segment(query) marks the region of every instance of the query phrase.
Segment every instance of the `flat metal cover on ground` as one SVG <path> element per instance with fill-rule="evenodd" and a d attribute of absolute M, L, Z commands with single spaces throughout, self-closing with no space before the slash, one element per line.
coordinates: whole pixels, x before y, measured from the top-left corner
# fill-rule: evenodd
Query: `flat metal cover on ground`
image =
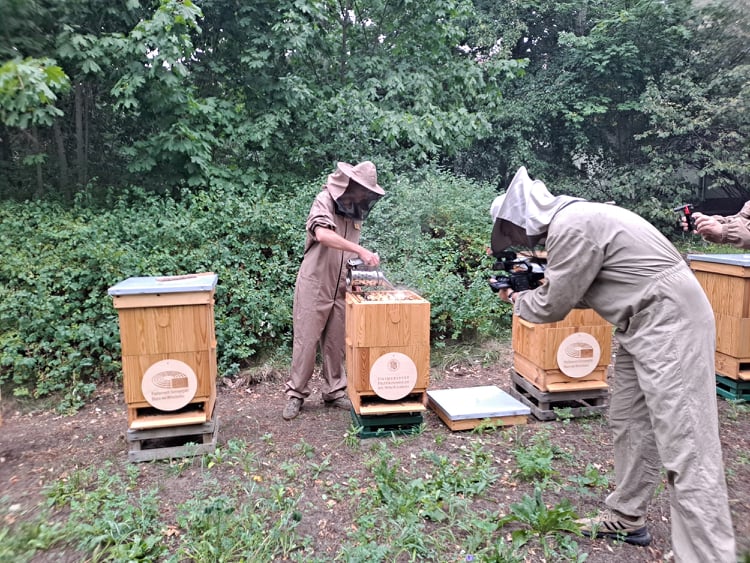
<path fill-rule="evenodd" d="M 427 394 L 430 400 L 437 406 L 452 420 L 464 420 L 527 415 L 531 412 L 530 408 L 496 386 L 480 386 L 476 387 L 435 390 L 428 390 Z"/>

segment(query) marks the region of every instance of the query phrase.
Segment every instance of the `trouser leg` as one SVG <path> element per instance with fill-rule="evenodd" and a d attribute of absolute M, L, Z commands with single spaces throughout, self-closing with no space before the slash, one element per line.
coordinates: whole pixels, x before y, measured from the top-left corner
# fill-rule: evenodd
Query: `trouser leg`
<path fill-rule="evenodd" d="M 661 365 L 652 357 L 647 359 L 650 371 L 649 376 L 642 378 L 645 393 L 649 399 L 662 463 L 666 469 L 671 498 L 672 543 L 676 561 L 680 563 L 732 563 L 736 561 L 734 536 L 728 500 L 718 428 L 712 340 L 708 335 L 701 341 L 700 329 L 695 344 L 678 357 L 660 354 L 663 359 Z"/>
<path fill-rule="evenodd" d="M 345 301 L 342 297 L 335 302 L 321 340 L 321 348 L 323 359 L 323 375 L 324 383 L 322 394 L 323 400 L 330 401 L 346 395 L 347 380 L 344 363 L 345 359 L 345 330 Z"/>
<path fill-rule="evenodd" d="M 285 384 L 285 394 L 289 397 L 307 398 L 310 394 L 309 383 L 315 367 L 319 343 L 329 317 L 330 307 L 323 303 L 317 303 L 317 289 L 305 289 L 298 286 L 295 290 L 293 310 L 293 323 L 294 329 L 292 359 L 290 370 L 290 378 Z"/>
<path fill-rule="evenodd" d="M 648 505 L 658 483 L 661 464 L 646 401 L 638 381 L 632 356 L 621 348 L 617 353 L 611 390 L 611 399 L 609 411 L 610 425 L 613 433 L 616 489 L 605 501 L 608 507 L 626 516 L 639 517 L 646 515 Z"/>
<path fill-rule="evenodd" d="M 630 320 L 631 335 L 623 347 L 631 354 L 639 385 L 648 407 L 660 460 L 667 473 L 671 504 L 672 546 L 678 563 L 732 563 L 736 560 L 734 536 L 729 507 L 718 428 L 714 363 L 715 337 L 713 314 L 702 290 L 688 271 L 668 277 L 669 287 L 665 287 L 657 304 L 642 311 Z"/>

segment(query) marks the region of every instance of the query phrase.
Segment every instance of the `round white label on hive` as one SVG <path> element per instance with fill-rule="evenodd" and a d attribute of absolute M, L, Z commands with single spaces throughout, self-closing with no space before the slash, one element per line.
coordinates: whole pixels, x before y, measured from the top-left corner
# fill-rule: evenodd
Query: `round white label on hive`
<path fill-rule="evenodd" d="M 373 364 L 370 370 L 370 384 L 374 392 L 380 397 L 387 400 L 398 400 L 409 394 L 415 386 L 417 379 L 417 369 L 410 357 L 402 353 L 390 352 L 379 357 Z"/>
<path fill-rule="evenodd" d="M 557 362 L 560 370 L 566 375 L 573 378 L 579 378 L 584 377 L 594 371 L 599 362 L 601 351 L 600 346 L 596 339 L 590 334 L 582 332 L 578 332 L 570 335 L 564 339 L 558 348 L 557 353 Z"/>
<path fill-rule="evenodd" d="M 144 374 L 141 384 L 141 390 L 147 402 L 157 409 L 165 411 L 172 411 L 180 409 L 189 403 L 195 395 L 197 388 L 197 378 L 191 367 L 182 361 L 171 359 L 167 359 L 155 363 L 148 368 Z"/>

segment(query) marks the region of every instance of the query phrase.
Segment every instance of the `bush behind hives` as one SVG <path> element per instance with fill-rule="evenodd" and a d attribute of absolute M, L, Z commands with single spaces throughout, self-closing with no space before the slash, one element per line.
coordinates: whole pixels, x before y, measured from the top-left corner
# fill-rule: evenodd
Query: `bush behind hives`
<path fill-rule="evenodd" d="M 109 196 L 105 203 L 89 204 L 84 194 L 72 208 L 48 201 L 0 202 L 0 235 L 4 242 L 0 264 L 0 385 L 22 397 L 60 396 L 60 409 L 76 409 L 99 382 L 120 377 L 120 347 L 117 315 L 106 289 L 130 276 L 174 275 L 211 270 L 218 274 L 215 314 L 220 374 L 235 371 L 270 353 L 288 352 L 292 336 L 291 314 L 293 287 L 304 244 L 304 223 L 312 200 L 324 181 L 322 177 L 290 189 L 253 192 L 239 188 L 184 193 L 178 198 L 150 195 L 137 188 Z M 381 254 L 385 273 L 393 282 L 415 290 L 431 301 L 433 342 L 491 334 L 500 328 L 507 313 L 487 288 L 486 279 L 490 263 L 484 252 L 491 227 L 488 211 L 494 189 L 430 168 L 404 176 L 380 175 L 388 195 L 376 206 L 364 227 L 362 243 Z"/>

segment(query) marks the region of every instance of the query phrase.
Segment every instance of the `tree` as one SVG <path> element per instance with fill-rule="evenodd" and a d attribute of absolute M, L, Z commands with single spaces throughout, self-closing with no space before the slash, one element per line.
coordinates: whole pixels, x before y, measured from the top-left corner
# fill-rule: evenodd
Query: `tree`
<path fill-rule="evenodd" d="M 670 206 L 696 196 L 691 177 L 710 176 L 715 185 L 731 186 L 735 193 L 747 183 L 747 20 L 730 7 L 713 6 L 701 11 L 686 0 L 665 2 L 620 0 L 616 2 L 551 2 L 543 0 L 519 0 L 501 5 L 480 2 L 486 29 L 495 24 L 498 43 L 515 55 L 529 58 L 526 76 L 510 85 L 491 118 L 495 133 L 460 155 L 457 169 L 486 178 L 498 178 L 502 188 L 519 165 L 526 165 L 534 174 L 545 179 L 554 190 L 599 200 L 613 200 L 665 225 Z"/>
<path fill-rule="evenodd" d="M 642 97 L 643 112 L 650 124 L 639 137 L 649 164 L 645 173 L 680 178 L 683 188 L 681 194 L 684 200 L 700 200 L 706 197 L 707 187 L 722 191 L 739 202 L 750 199 L 750 23 L 744 14 L 729 5 L 710 5 L 704 10 L 696 28 L 696 33 L 689 59 L 685 59 L 659 83 L 651 82 Z"/>
<path fill-rule="evenodd" d="M 55 124 L 55 119 L 64 113 L 55 105 L 59 96 L 69 88 L 69 79 L 53 59 L 16 58 L 0 65 L 0 121 L 6 127 L 12 127 L 21 131 L 25 139 L 31 144 L 32 150 L 23 161 L 36 167 L 37 183 L 37 193 L 41 193 L 43 189 L 42 165 L 44 158 L 36 131 L 38 127 L 49 126 Z"/>

